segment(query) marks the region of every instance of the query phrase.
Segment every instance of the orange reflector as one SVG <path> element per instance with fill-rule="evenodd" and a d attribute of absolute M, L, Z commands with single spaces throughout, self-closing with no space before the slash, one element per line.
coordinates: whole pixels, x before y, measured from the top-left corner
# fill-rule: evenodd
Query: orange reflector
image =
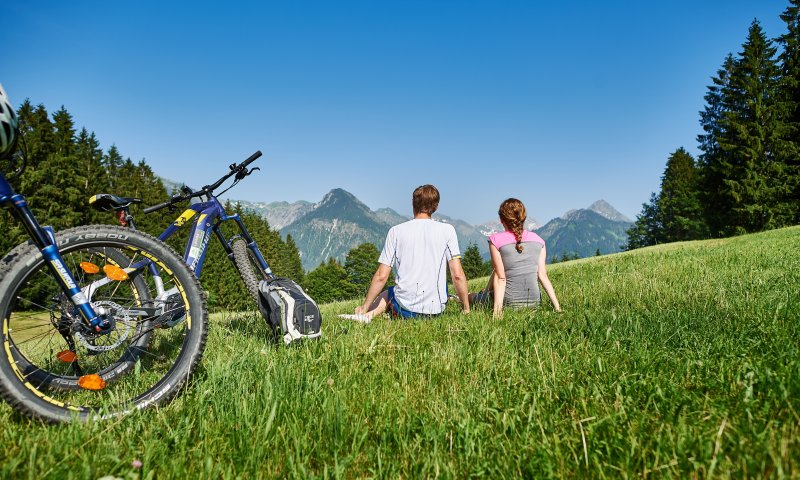
<path fill-rule="evenodd" d="M 91 374 L 79 377 L 78 381 L 78 385 L 83 388 L 89 390 L 101 390 L 106 387 L 106 383 L 98 374 Z"/>
<path fill-rule="evenodd" d="M 77 361 L 77 356 L 74 351 L 69 350 L 65 350 L 57 353 L 56 358 L 60 361 L 66 363 L 71 363 Z"/>
<path fill-rule="evenodd" d="M 109 279 L 117 281 L 123 281 L 128 279 L 128 274 L 121 268 L 117 266 L 108 264 L 110 265 L 104 265 L 103 270 Z"/>
<path fill-rule="evenodd" d="M 89 262 L 82 262 L 81 261 L 80 266 L 83 271 L 88 274 L 94 274 L 98 273 L 100 269 L 99 266 Z"/>

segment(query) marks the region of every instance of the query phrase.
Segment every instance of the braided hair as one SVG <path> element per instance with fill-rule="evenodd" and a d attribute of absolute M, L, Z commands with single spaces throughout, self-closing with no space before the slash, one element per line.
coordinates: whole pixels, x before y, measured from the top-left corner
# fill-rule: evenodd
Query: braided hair
<path fill-rule="evenodd" d="M 516 239 L 516 249 L 520 254 L 523 250 L 522 239 L 523 226 L 526 219 L 526 210 L 524 205 L 520 200 L 513 198 L 509 198 L 502 203 L 498 212 L 501 222 L 505 228 L 513 233 Z"/>

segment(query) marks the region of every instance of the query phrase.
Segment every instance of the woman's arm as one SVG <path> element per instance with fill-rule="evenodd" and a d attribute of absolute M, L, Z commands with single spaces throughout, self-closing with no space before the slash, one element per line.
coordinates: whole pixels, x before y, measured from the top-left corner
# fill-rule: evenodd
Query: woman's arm
<path fill-rule="evenodd" d="M 552 285 L 547 274 L 546 267 L 546 247 L 543 247 L 540 254 L 538 268 L 538 278 L 542 286 L 546 292 L 556 312 L 560 312 L 561 310 L 560 304 L 557 298 Z"/>
<path fill-rule="evenodd" d="M 492 277 L 492 284 L 494 299 L 494 316 L 498 317 L 502 315 L 504 298 L 506 285 L 506 279 L 504 267 L 499 250 L 492 244 L 490 244 L 490 255 L 494 273 Z"/>

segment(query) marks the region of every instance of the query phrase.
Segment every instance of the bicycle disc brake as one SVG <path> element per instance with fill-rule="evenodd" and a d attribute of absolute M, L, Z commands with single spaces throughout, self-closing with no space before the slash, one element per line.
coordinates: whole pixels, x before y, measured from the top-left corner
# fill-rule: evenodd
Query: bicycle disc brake
<path fill-rule="evenodd" d="M 105 314 L 111 323 L 111 327 L 108 332 L 115 332 L 115 335 L 110 335 L 106 333 L 97 335 L 89 331 L 76 331 L 74 335 L 81 345 L 91 352 L 105 352 L 115 349 L 128 339 L 132 332 L 136 318 L 126 314 L 127 310 L 120 305 L 114 302 L 105 300 L 92 303 L 93 308 L 100 314 Z M 103 339 L 114 340 L 109 343 L 103 343 L 99 344 L 98 339 Z"/>

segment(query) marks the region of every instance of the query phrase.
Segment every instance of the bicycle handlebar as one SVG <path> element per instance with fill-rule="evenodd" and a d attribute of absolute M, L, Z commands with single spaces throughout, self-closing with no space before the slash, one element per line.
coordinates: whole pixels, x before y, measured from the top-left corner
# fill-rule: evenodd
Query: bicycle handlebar
<path fill-rule="evenodd" d="M 211 192 L 217 188 L 229 178 L 234 175 L 246 169 L 247 166 L 258 158 L 262 155 L 261 151 L 257 151 L 245 160 L 245 161 L 238 165 L 234 164 L 230 166 L 230 172 L 222 177 L 216 182 L 214 184 L 205 186 L 201 191 L 206 192 Z"/>
<path fill-rule="evenodd" d="M 144 208 L 143 211 L 146 214 L 168 207 L 176 203 L 195 197 L 208 194 L 217 188 L 232 176 L 241 172 L 245 172 L 248 165 L 263 155 L 260 150 L 254 153 L 239 165 L 233 164 L 229 167 L 231 171 L 219 179 L 218 181 L 211 185 L 204 186 L 201 190 L 183 195 L 176 195 L 167 202 Z"/>
<path fill-rule="evenodd" d="M 156 205 L 144 208 L 142 212 L 146 214 L 149 213 L 159 210 L 168 206 L 172 204 L 172 201 L 168 202 L 166 202 Z"/>
<path fill-rule="evenodd" d="M 240 167 L 245 167 L 257 159 L 261 156 L 262 156 L 262 152 L 260 151 L 261 150 L 257 151 L 253 154 L 240 165 Z"/>

